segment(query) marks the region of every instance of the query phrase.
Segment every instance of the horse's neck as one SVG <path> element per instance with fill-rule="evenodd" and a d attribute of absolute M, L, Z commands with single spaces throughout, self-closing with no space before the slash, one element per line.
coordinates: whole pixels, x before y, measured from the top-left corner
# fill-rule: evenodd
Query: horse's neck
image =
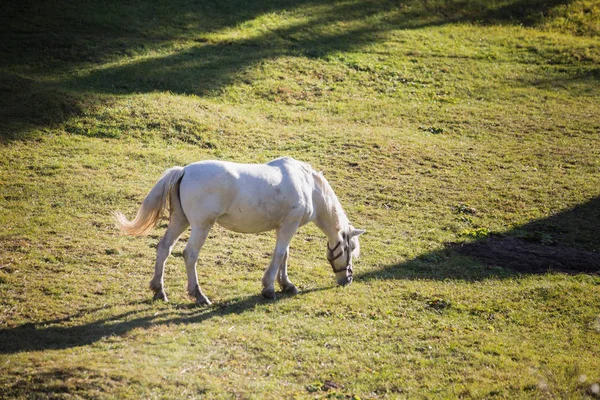
<path fill-rule="evenodd" d="M 339 225 L 333 216 L 329 212 L 325 206 L 321 207 L 317 206 L 317 216 L 314 222 L 327 237 L 329 242 L 332 244 L 336 243 L 339 231 L 338 227 Z"/>
<path fill-rule="evenodd" d="M 337 242 L 340 231 L 346 229 L 348 224 L 347 218 L 339 202 L 333 193 L 327 182 L 320 181 L 315 190 L 314 201 L 316 208 L 316 216 L 315 223 L 324 233 L 327 237 L 330 243 L 333 244 Z"/>

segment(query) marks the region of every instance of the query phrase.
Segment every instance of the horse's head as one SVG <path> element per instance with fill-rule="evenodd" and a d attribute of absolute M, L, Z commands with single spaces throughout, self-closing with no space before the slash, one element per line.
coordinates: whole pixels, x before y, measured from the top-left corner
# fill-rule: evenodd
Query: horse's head
<path fill-rule="evenodd" d="M 328 243 L 327 259 L 336 275 L 336 280 L 339 285 L 346 285 L 351 283 L 353 279 L 352 258 L 358 258 L 360 253 L 360 248 L 358 236 L 365 232 L 365 230 L 357 229 L 350 225 L 347 230 L 342 230 L 338 236 L 337 242 L 333 247 Z"/>

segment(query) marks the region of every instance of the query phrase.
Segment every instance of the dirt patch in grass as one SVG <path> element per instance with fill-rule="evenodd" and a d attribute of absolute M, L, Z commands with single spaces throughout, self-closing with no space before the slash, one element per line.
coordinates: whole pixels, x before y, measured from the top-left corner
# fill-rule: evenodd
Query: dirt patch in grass
<path fill-rule="evenodd" d="M 505 238 L 489 238 L 469 244 L 455 245 L 454 250 L 461 254 L 475 258 L 490 265 L 506 267 L 522 273 L 542 273 L 550 271 L 569 273 L 600 273 L 600 253 L 596 252 L 573 248 L 561 245 L 545 245 L 517 238 L 509 237 Z"/>

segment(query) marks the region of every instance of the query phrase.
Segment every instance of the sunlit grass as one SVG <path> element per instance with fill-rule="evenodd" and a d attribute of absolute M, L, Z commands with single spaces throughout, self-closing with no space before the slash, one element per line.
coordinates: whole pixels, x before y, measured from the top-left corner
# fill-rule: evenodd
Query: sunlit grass
<path fill-rule="evenodd" d="M 439 2 L 334 2 L 192 3 L 186 2 L 64 5 L 60 10 L 44 3 L 25 10 L 13 5 L 1 17 L 8 33 L 1 65 L 0 252 L 0 397 L 13 398 L 458 398 L 595 398 L 592 386 L 599 382 L 599 277 L 582 265 L 600 251 L 597 221 L 600 194 L 599 43 L 596 33 L 597 6 L 586 1 L 548 5 L 508 1 Z M 260 298 L 260 280 L 275 245 L 274 234 L 240 235 L 215 227 L 201 253 L 198 270 L 200 284 L 214 306 L 195 309 L 186 294 L 182 250 L 189 234 L 185 233 L 168 261 L 165 283 L 171 303 L 151 303 L 148 288 L 157 243 L 166 228 L 165 220 L 147 237 L 120 236 L 110 217 L 117 208 L 132 217 L 144 196 L 166 168 L 209 158 L 262 163 L 284 154 L 306 161 L 327 176 L 354 225 L 366 229 L 353 285 L 337 288 L 325 258 L 325 240 L 316 226 L 302 227 L 291 244 L 290 276 L 301 294 L 268 302 Z M 518 256 L 474 257 L 488 241 Z M 545 255 L 548 265 L 527 265 L 532 253 Z"/>

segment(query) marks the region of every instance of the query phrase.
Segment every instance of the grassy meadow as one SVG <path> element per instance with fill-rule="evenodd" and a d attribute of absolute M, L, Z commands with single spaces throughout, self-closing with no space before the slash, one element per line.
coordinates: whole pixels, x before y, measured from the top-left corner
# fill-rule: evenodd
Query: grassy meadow
<path fill-rule="evenodd" d="M 285 399 L 479 398 L 600 399 L 600 5 L 594 0 L 447 0 L 247 1 L 152 0 L 53 2 L 26 0 L 0 6 L 0 399 L 130 398 Z M 121 236 L 111 218 L 116 209 L 132 217 L 148 191 L 167 167 L 208 159 L 262 163 L 285 154 L 307 162 L 326 175 L 354 226 L 365 229 L 353 285 L 338 288 L 326 260 L 326 237 L 313 225 L 302 227 L 290 245 L 289 274 L 301 293 L 268 301 L 261 298 L 261 278 L 275 245 L 274 232 L 243 236 L 215 226 L 199 257 L 199 283 L 214 305 L 196 308 L 188 297 L 182 252 L 189 233 L 184 234 L 167 263 L 165 284 L 170 303 L 152 302 L 149 287 L 157 243 L 166 229 L 166 218 L 148 237 Z"/>

